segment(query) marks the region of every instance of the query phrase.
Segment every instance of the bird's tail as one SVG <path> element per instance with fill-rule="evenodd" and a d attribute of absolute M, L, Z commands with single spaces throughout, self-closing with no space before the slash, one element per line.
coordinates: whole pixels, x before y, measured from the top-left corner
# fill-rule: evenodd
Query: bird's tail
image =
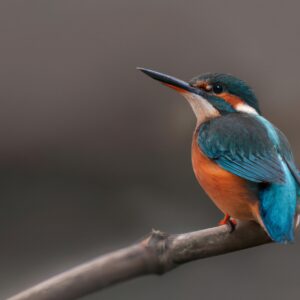
<path fill-rule="evenodd" d="M 286 164 L 282 160 L 282 164 L 285 175 L 285 184 L 271 184 L 260 191 L 260 217 L 267 232 L 273 241 L 281 243 L 292 242 L 294 239 L 294 233 L 296 217 L 296 211 L 298 187 Z"/>

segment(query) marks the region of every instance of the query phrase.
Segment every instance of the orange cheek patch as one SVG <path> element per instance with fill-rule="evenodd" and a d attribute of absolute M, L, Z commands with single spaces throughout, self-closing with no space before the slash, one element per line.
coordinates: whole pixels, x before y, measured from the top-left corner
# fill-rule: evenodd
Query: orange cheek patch
<path fill-rule="evenodd" d="M 235 108 L 239 105 L 245 104 L 245 102 L 240 98 L 234 95 L 227 93 L 222 93 L 218 95 L 218 96 L 222 98 L 227 102 L 233 107 Z"/>

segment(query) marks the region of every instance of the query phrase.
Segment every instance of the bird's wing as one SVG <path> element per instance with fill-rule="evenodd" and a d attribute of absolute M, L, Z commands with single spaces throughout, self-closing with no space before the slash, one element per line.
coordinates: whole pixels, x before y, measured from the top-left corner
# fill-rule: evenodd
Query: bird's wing
<path fill-rule="evenodd" d="M 285 182 L 285 178 L 280 151 L 280 147 L 276 144 L 280 142 L 274 127 L 270 128 L 275 132 L 270 131 L 264 122 L 265 121 L 271 124 L 260 116 L 251 115 L 243 113 L 232 113 L 227 115 L 216 118 L 206 122 L 200 126 L 198 136 L 198 145 L 205 154 L 212 159 L 223 168 L 232 173 L 253 182 L 258 182 L 281 183 Z M 290 154 L 286 154 L 288 158 Z"/>
<path fill-rule="evenodd" d="M 277 128 L 275 128 L 279 139 L 279 150 L 283 158 L 287 165 L 295 180 L 297 181 L 298 185 L 300 185 L 300 174 L 299 170 L 298 170 L 293 156 L 289 142 L 284 134 Z"/>

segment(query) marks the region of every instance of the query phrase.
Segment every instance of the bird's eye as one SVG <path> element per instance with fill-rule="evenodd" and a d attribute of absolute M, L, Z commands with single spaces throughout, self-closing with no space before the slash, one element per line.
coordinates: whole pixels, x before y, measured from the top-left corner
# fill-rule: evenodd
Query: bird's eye
<path fill-rule="evenodd" d="M 222 85 L 218 83 L 217 83 L 213 85 L 212 89 L 215 94 L 219 94 L 223 92 L 224 89 Z"/>

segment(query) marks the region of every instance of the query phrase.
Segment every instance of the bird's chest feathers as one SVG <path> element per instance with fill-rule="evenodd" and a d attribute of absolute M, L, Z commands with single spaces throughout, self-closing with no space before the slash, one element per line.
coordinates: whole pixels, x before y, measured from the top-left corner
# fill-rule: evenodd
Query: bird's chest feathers
<path fill-rule="evenodd" d="M 192 148 L 192 163 L 194 172 L 200 184 L 205 188 L 203 185 L 208 186 L 212 185 L 213 186 L 217 185 L 219 180 L 224 177 L 231 177 L 232 174 L 222 168 L 216 163 L 211 159 L 206 156 L 201 150 L 199 146 L 197 140 L 198 136 L 196 132 L 193 137 Z"/>
<path fill-rule="evenodd" d="M 247 181 L 227 171 L 221 167 L 215 162 L 204 154 L 201 150 L 198 144 L 198 135 L 195 131 L 192 144 L 192 163 L 194 172 L 197 179 L 200 184 L 205 191 L 220 209 L 225 213 L 229 213 L 234 217 L 239 218 L 252 219 L 252 212 L 250 208 L 256 201 L 256 194 L 250 189 Z"/>

